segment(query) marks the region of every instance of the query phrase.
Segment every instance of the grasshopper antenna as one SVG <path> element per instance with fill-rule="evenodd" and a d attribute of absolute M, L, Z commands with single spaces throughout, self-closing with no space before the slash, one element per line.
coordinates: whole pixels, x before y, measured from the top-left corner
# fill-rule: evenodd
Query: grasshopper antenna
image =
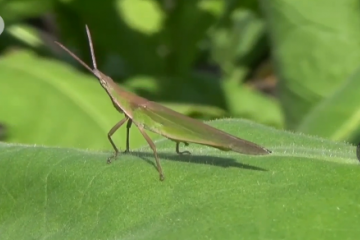
<path fill-rule="evenodd" d="M 92 69 L 78 57 L 72 52 L 70 50 L 60 43 L 56 41 L 54 42 L 58 45 L 69 54 L 82 65 L 91 72 L 94 73 L 93 71 L 95 70 Z M 96 68 L 96 65 L 95 66 Z"/>
<path fill-rule="evenodd" d="M 88 38 L 90 50 L 92 59 L 93 65 L 94 70 L 97 70 L 96 58 L 95 57 L 94 51 L 93 44 L 90 31 L 87 25 L 86 26 L 86 30 Z"/>

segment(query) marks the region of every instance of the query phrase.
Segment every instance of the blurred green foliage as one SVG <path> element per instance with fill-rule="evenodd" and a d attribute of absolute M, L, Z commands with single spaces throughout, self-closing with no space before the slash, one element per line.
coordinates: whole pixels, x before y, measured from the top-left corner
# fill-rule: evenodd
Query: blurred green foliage
<path fill-rule="evenodd" d="M 52 41 L 57 40 L 67 46 L 86 62 L 90 62 L 88 45 L 84 26 L 88 25 L 91 31 L 99 68 L 128 90 L 147 98 L 164 104 L 184 114 L 204 120 L 227 117 L 242 117 L 279 128 L 284 127 L 281 105 L 275 97 L 260 91 L 247 82 L 269 51 L 264 21 L 259 13 L 259 6 L 252 1 L 243 2 L 231 1 L 173 1 L 137 0 L 107 1 L 100 4 L 96 1 L 79 0 L 69 1 L 1 1 L 0 2 L 0 15 L 4 18 L 6 25 L 5 31 L 1 36 L 0 46 L 2 56 L 0 65 L 0 100 L 2 104 L 0 111 L 0 122 L 9 127 L 6 141 L 84 148 L 109 149 L 109 144 L 104 136 L 120 117 L 101 88 L 93 77 L 88 77 L 82 83 L 83 73 L 90 75 Z M 141 146 L 145 142 L 137 133 L 131 140 L 133 146 Z M 116 141 L 122 144 L 124 136 L 118 132 Z M 65 62 L 78 67 L 77 71 L 72 70 Z M 103 138 L 102 144 L 90 139 Z"/>
<path fill-rule="evenodd" d="M 263 124 L 317 135 L 335 140 L 358 141 L 360 134 L 358 130 L 360 121 L 357 104 L 359 96 L 355 90 L 359 74 L 356 74 L 360 60 L 360 34 L 358 30 L 360 19 L 357 0 L 347 0 L 328 6 L 325 0 L 313 1 L 235 1 L 199 0 L 189 1 L 167 0 L 122 0 L 101 2 L 84 0 L 60 1 L 52 0 L 42 1 L 0 0 L 0 14 L 7 25 L 0 41 L 1 58 L 0 63 L 0 123 L 8 126 L 5 140 L 10 142 L 31 143 L 62 146 L 71 146 L 83 138 L 96 138 L 101 136 L 120 118 L 114 109 L 110 109 L 101 88 L 94 85 L 95 79 L 89 76 L 82 84 L 77 83 L 85 70 L 52 41 L 57 40 L 70 48 L 82 59 L 89 63 L 89 50 L 84 27 L 86 23 L 91 30 L 99 68 L 127 89 L 149 99 L 165 104 L 184 114 L 205 120 L 225 117 L 246 118 Z M 71 117 L 70 121 L 78 124 L 57 125 L 55 115 Z M 68 138 L 55 131 L 57 138 L 48 136 L 50 126 L 69 133 Z M 76 144 L 75 147 L 88 147 L 102 149 L 107 146 L 104 139 L 104 144 Z M 132 142 L 138 147 L 144 143 L 141 138 L 134 137 Z M 274 80 L 267 91 L 262 90 L 261 84 L 269 85 L 269 79 Z M 68 67 L 65 71 L 66 62 L 78 68 L 76 73 Z M 83 105 L 90 105 L 94 112 L 82 111 Z M 265 74 L 261 74 L 263 64 L 271 66 Z M 67 85 L 65 90 L 51 81 Z M 63 105 L 60 109 L 51 101 L 57 101 Z M 78 106 L 74 110 L 68 102 Z M 62 93 L 58 100 L 55 93 Z M 268 58 L 270 52 L 273 60 Z"/>
<path fill-rule="evenodd" d="M 352 239 L 358 235 L 358 192 L 355 184 L 358 169 L 354 146 L 340 141 L 360 142 L 360 67 L 360 3 L 356 0 L 329 1 L 325 0 L 226 0 L 115 0 L 111 1 L 75 0 L 0 0 L 0 16 L 5 20 L 5 30 L 0 36 L 0 141 L 29 144 L 27 145 L 0 144 L 1 186 L 0 198 L 0 232 L 6 232 L 8 239 L 52 236 L 56 239 L 73 239 L 86 236 L 117 236 L 167 239 L 171 236 L 202 237 L 199 226 L 208 231 L 212 238 L 236 239 L 243 233 L 250 239 L 305 236 L 309 239 Z M 132 150 L 145 146 L 146 161 L 137 161 L 143 155 L 127 155 L 109 167 L 104 162 L 109 153 L 68 149 L 63 147 L 112 151 L 106 133 L 123 117 L 113 107 L 108 97 L 94 77 L 55 44 L 55 40 L 67 46 L 86 62 L 90 64 L 89 49 L 84 24 L 90 27 L 99 69 L 110 76 L 124 88 L 189 116 L 204 120 L 220 118 L 246 118 L 252 121 L 230 120 L 214 121 L 213 125 L 236 135 L 263 145 L 273 151 L 271 155 L 260 157 L 245 156 L 200 146 L 190 146 L 194 154 L 185 159 L 175 155 L 173 142 L 157 141 L 160 158 L 175 161 L 164 161 L 167 173 L 172 171 L 172 180 L 163 184 L 148 181 L 157 173 L 148 170 L 148 160 L 153 158 L 146 142 L 134 126 L 131 130 L 130 146 Z M 122 150 L 125 145 L 125 127 L 113 136 L 116 143 Z M 213 167 L 230 162 L 234 163 L 225 169 Z M 150 137 L 155 140 L 161 137 L 150 133 Z M 223 231 L 231 226 L 233 231 Z"/>
<path fill-rule="evenodd" d="M 0 123 L 8 127 L 5 141 L 63 146 L 86 147 L 101 149 L 108 147 L 104 138 L 104 144 L 74 144 L 74 139 L 89 139 L 103 136 L 119 117 L 114 109 L 110 109 L 101 88 L 94 85 L 95 79 L 90 77 L 80 85 L 81 72 L 89 74 L 52 41 L 57 40 L 70 48 L 81 58 L 89 62 L 89 51 L 84 26 L 88 25 L 92 33 L 99 68 L 129 90 L 149 99 L 163 103 L 184 114 L 205 120 L 225 117 L 246 118 L 263 124 L 312 134 L 336 140 L 358 141 L 360 135 L 358 129 L 360 119 L 357 108 L 358 96 L 354 90 L 358 81 L 357 69 L 360 58 L 359 30 L 360 18 L 357 0 L 345 0 L 329 6 L 325 0 L 314 1 L 237 1 L 199 0 L 189 1 L 167 0 L 122 0 L 101 2 L 84 0 L 61 1 L 51 0 L 44 1 L 0 0 L 0 15 L 4 19 L 6 26 L 0 42 L 1 57 L 0 62 Z M 55 115 L 71 117 L 68 121 L 80 123 L 52 126 L 70 134 L 63 138 L 59 132 L 53 131 L 58 137 L 49 136 L 47 128 L 57 121 Z M 82 104 L 91 105 L 94 114 L 82 110 Z M 138 147 L 145 142 L 135 136 L 132 143 Z M 67 85 L 67 91 L 51 83 L 53 81 Z M 64 69 L 66 64 L 76 66 L 78 70 L 74 73 L 70 68 Z M 261 74 L 263 64 L 271 66 L 265 74 Z M 64 106 L 52 105 L 52 101 L 57 101 Z M 53 92 L 62 93 L 57 100 Z M 77 109 L 73 109 L 67 102 L 77 105 Z M 261 85 L 271 85 L 265 91 Z M 335 100 L 338 106 L 333 108 Z M 273 60 L 268 58 L 270 52 Z M 341 103 L 334 99 L 342 99 Z"/>

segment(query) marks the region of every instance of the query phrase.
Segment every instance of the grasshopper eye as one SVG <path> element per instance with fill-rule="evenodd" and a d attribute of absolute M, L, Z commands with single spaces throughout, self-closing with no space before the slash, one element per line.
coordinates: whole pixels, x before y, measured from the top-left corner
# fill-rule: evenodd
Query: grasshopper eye
<path fill-rule="evenodd" d="M 107 87 L 107 83 L 103 78 L 99 78 L 101 85 L 104 85 L 102 86 Z"/>

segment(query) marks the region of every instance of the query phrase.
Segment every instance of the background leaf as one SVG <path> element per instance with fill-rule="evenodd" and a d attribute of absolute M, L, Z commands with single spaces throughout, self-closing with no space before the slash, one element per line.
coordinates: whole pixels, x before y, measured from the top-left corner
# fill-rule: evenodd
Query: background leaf
<path fill-rule="evenodd" d="M 359 105 L 360 101 L 358 91 L 360 88 L 360 83 L 359 78 L 360 74 L 360 70 L 357 70 L 354 75 L 349 78 L 348 81 L 344 82 L 342 87 L 335 92 L 330 97 L 323 100 L 307 117 L 299 127 L 300 131 L 314 134 L 336 140 L 343 140 L 355 137 L 359 134 L 358 126 L 360 122 Z M 355 141 L 358 142 L 360 139 L 356 137 Z"/>
<path fill-rule="evenodd" d="M 323 99 L 331 95 L 348 78 L 353 74 L 354 70 L 358 68 L 360 60 L 360 37 L 358 29 L 360 25 L 360 16 L 358 12 L 358 0 L 347 0 L 330 4 L 326 0 L 317 1 L 315 5 L 313 1 L 305 1 L 277 0 L 275 1 L 261 1 L 268 21 L 270 34 L 273 46 L 273 54 L 280 81 L 280 92 L 279 96 L 283 106 L 286 119 L 286 123 L 289 128 L 295 129 L 303 121 L 305 116 Z"/>

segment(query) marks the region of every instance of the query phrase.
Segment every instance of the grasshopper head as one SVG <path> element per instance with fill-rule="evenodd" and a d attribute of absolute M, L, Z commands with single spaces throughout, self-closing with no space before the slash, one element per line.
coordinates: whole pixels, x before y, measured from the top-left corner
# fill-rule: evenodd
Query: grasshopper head
<path fill-rule="evenodd" d="M 100 83 L 104 88 L 108 88 L 109 86 L 108 87 L 109 83 L 109 77 L 107 76 L 97 69 L 93 69 L 95 70 L 92 70 L 93 74 L 97 77 L 100 82 Z"/>

